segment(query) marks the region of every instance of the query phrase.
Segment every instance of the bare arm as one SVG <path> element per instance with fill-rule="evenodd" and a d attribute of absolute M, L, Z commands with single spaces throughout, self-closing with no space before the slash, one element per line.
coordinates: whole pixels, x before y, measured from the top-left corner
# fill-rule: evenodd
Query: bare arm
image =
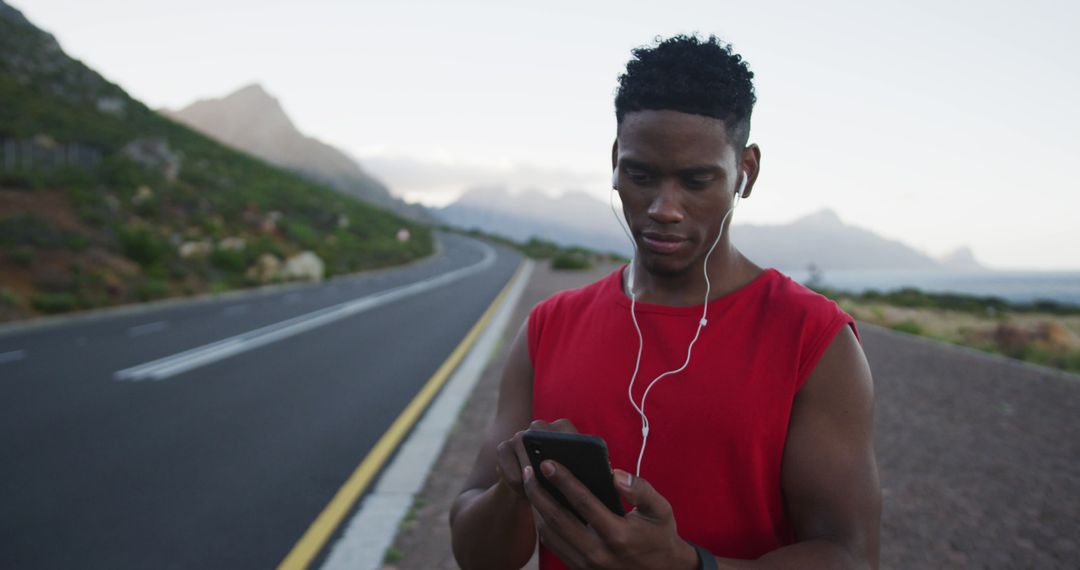
<path fill-rule="evenodd" d="M 862 350 L 849 327 L 844 327 L 836 336 L 797 395 L 793 407 L 783 461 L 782 484 L 789 517 L 796 531 L 798 543 L 770 552 L 754 562 L 718 558 L 720 569 L 826 569 L 877 570 L 879 562 L 879 539 L 881 504 L 880 488 L 873 446 L 873 414 L 874 400 L 872 378 Z"/>
<path fill-rule="evenodd" d="M 526 322 L 515 336 L 501 382 L 496 414 L 464 489 L 454 502 L 450 515 L 453 551 L 458 564 L 466 570 L 520 568 L 527 563 L 535 547 L 536 535 L 530 506 L 522 488 L 522 466 L 527 464 L 518 433 L 528 428 L 532 410 L 532 365 L 529 359 Z"/>

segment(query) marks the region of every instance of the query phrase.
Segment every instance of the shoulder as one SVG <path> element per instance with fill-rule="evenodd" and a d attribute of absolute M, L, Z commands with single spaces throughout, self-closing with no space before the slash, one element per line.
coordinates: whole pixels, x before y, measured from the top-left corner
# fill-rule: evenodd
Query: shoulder
<path fill-rule="evenodd" d="M 854 320 L 833 300 L 805 286 L 778 270 L 768 269 L 771 274 L 765 297 L 769 312 L 789 323 L 799 322 L 811 327 L 824 327 L 841 322 L 854 324 Z"/>
<path fill-rule="evenodd" d="M 770 269 L 772 273 L 764 299 L 763 311 L 771 325 L 770 330 L 776 332 L 783 331 L 783 335 L 791 340 L 792 347 L 798 355 L 796 387 L 801 387 L 826 350 L 841 331 L 846 327 L 850 329 L 854 339 L 858 342 L 858 332 L 854 319 L 849 315 L 834 301 L 814 291 L 776 270 Z"/>
<path fill-rule="evenodd" d="M 538 353 L 538 348 L 545 331 L 557 331 L 567 326 L 594 307 L 601 305 L 618 293 L 618 281 L 622 273 L 622 266 L 603 278 L 585 286 L 558 292 L 537 304 L 529 312 L 527 326 L 527 338 L 530 355 L 535 359 Z"/>

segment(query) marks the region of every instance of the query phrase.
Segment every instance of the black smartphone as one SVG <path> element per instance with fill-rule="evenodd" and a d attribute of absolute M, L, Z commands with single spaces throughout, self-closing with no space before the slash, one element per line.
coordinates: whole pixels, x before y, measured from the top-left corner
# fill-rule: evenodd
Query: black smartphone
<path fill-rule="evenodd" d="M 620 516 L 625 514 L 620 497 L 614 486 L 612 470 L 605 441 L 599 436 L 547 431 L 529 430 L 522 435 L 523 443 L 537 478 L 542 487 L 583 522 L 587 522 L 571 506 L 565 497 L 543 474 L 540 468 L 541 461 L 550 459 L 567 468 L 579 480 L 605 505 L 614 513 Z"/>

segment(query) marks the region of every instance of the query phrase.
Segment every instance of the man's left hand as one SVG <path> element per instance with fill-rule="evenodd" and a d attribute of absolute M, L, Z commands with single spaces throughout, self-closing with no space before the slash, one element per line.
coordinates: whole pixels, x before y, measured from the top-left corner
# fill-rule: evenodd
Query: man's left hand
<path fill-rule="evenodd" d="M 670 503 L 645 480 L 620 470 L 614 470 L 614 484 L 621 496 L 635 508 L 622 517 L 613 513 L 590 492 L 567 468 L 549 459 L 540 464 L 547 479 L 561 491 L 573 507 L 587 522 L 588 527 L 561 505 L 539 485 L 530 465 L 523 469 L 524 489 L 534 511 L 534 517 L 540 541 L 572 569 L 679 569 L 692 570 L 697 568 L 697 554 L 693 547 L 679 537 Z"/>

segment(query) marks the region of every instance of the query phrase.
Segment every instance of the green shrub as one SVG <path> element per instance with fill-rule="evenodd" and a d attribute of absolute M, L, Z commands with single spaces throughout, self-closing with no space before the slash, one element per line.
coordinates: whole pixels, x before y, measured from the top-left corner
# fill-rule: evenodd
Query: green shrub
<path fill-rule="evenodd" d="M 14 249 L 10 254 L 13 261 L 18 266 L 26 268 L 30 267 L 33 263 L 36 253 L 32 247 L 27 246 L 23 246 Z"/>
<path fill-rule="evenodd" d="M 22 214 L 0 221 L 0 244 L 21 245 L 27 245 L 41 247 L 55 247 L 62 244 L 62 234 L 50 224 L 32 213 L 22 213 Z"/>
<path fill-rule="evenodd" d="M 65 240 L 67 248 L 75 252 L 84 252 L 90 245 L 90 239 L 82 234 L 72 233 L 65 234 Z"/>
<path fill-rule="evenodd" d="M 35 309 L 41 312 L 49 314 L 67 312 L 73 310 L 77 305 L 77 301 L 74 295 L 70 293 L 65 292 L 61 293 L 45 293 L 36 295 L 32 300 L 32 304 Z"/>
<path fill-rule="evenodd" d="M 915 335 L 924 335 L 924 330 L 922 326 L 913 320 L 909 319 L 898 323 L 893 324 L 890 328 L 893 330 Z"/>
<path fill-rule="evenodd" d="M 19 303 L 18 295 L 13 291 L 7 288 L 0 288 L 0 306 L 17 306 Z"/>
<path fill-rule="evenodd" d="M 170 289 L 168 282 L 160 279 L 148 278 L 137 289 L 136 294 L 141 301 L 147 301 L 162 298 L 169 295 Z"/>
<path fill-rule="evenodd" d="M 588 269 L 591 265 L 589 258 L 583 253 L 575 251 L 561 251 L 552 258 L 551 265 L 553 269 L 560 270 L 579 270 Z"/>
<path fill-rule="evenodd" d="M 168 244 L 148 230 L 140 228 L 119 227 L 117 231 L 117 237 L 122 253 L 144 267 L 155 265 L 162 261 L 167 255 L 169 250 Z"/>
<path fill-rule="evenodd" d="M 209 255 L 209 260 L 212 265 L 222 270 L 232 274 L 243 273 L 248 266 L 245 253 L 241 251 L 221 249 L 216 249 Z"/>
<path fill-rule="evenodd" d="M 314 249 L 319 243 L 319 238 L 318 234 L 312 227 L 307 224 L 302 222 L 293 221 L 285 224 L 285 231 L 286 235 L 307 249 Z"/>

